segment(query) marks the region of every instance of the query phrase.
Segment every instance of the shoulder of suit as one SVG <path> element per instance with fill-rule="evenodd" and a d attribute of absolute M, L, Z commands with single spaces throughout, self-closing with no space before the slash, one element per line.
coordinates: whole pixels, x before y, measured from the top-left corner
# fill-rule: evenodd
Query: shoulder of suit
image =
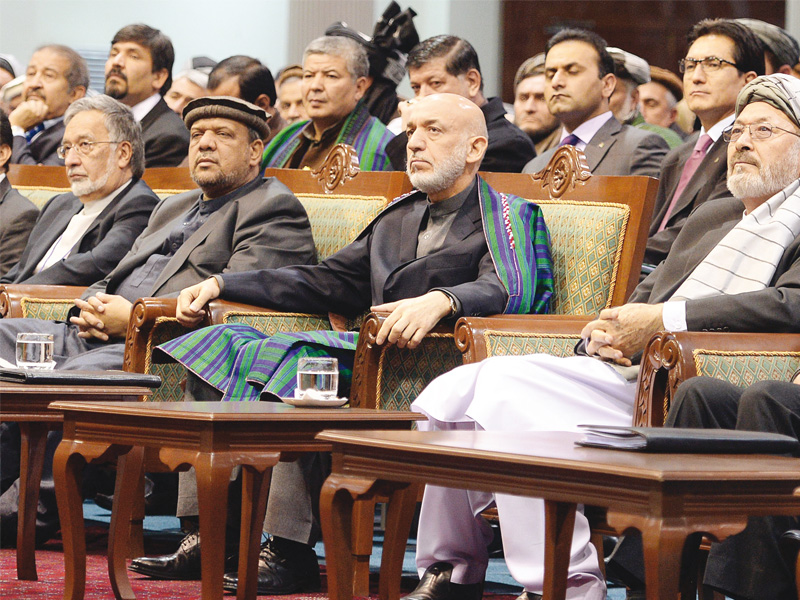
<path fill-rule="evenodd" d="M 658 134 L 654 132 L 623 124 L 620 129 L 618 135 L 628 143 L 639 145 L 650 145 L 668 147 L 666 140 Z"/>
<path fill-rule="evenodd" d="M 731 196 L 726 196 L 720 198 L 712 199 L 702 203 L 693 211 L 692 215 L 696 215 L 697 218 L 702 217 L 711 217 L 716 220 L 728 221 L 734 219 L 738 220 L 741 219 L 745 207 L 741 201 Z"/>

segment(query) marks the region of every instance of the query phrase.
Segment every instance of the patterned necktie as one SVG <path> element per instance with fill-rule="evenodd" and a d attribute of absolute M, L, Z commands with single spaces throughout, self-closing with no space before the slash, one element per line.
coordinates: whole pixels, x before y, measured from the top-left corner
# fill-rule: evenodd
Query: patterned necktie
<path fill-rule="evenodd" d="M 45 128 L 42 122 L 24 133 L 27 143 L 31 143 L 31 142 L 36 135 L 41 132 L 45 129 Z"/>
<path fill-rule="evenodd" d="M 685 164 L 677 187 L 663 219 L 659 227 L 658 231 L 664 230 L 680 196 L 683 192 L 702 161 L 705 157 L 708 149 L 713 141 L 707 134 L 703 134 L 699 138 L 690 157 Z"/>
<path fill-rule="evenodd" d="M 579 137 L 573 134 L 569 134 L 560 142 L 559 146 L 569 145 L 576 146 L 581 141 Z"/>

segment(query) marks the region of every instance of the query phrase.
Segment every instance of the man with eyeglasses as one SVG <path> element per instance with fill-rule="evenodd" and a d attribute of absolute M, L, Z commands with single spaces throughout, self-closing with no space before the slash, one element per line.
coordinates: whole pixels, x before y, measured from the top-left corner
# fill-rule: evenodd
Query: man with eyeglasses
<path fill-rule="evenodd" d="M 725 154 L 727 145 L 721 138 L 722 131 L 732 123 L 736 97 L 744 85 L 759 75 L 764 75 L 764 55 L 762 47 L 755 35 L 745 26 L 729 19 L 702 20 L 692 28 L 687 36 L 688 48 L 685 58 L 680 60 L 679 69 L 683 75 L 684 97 L 689 107 L 698 117 L 702 126 L 700 131 L 667 155 L 661 167 L 658 192 L 649 230 L 642 272 L 642 278 L 665 259 L 674 241 L 692 210 L 704 202 L 727 195 Z"/>
<path fill-rule="evenodd" d="M 110 97 L 101 95 L 77 100 L 67 108 L 64 118 L 65 126 L 62 143 L 56 150 L 57 155 L 65 164 L 72 191 L 52 198 L 42 209 L 19 261 L 0 279 L 0 283 L 82 285 L 87 286 L 105 277 L 119 262 L 145 227 L 158 198 L 141 178 L 144 171 L 144 158 L 141 132 L 128 108 Z"/>
<path fill-rule="evenodd" d="M 477 430 L 514 432 L 578 431 L 581 423 L 629 426 L 632 420 L 638 371 L 637 358 L 656 331 L 688 331 L 800 332 L 800 80 L 779 74 L 755 79 L 741 91 L 736 104 L 736 121 L 727 136 L 728 186 L 733 196 L 704 203 L 691 214 L 666 259 L 638 286 L 627 304 L 604 310 L 584 328 L 574 357 L 559 358 L 548 355 L 504 356 L 457 368 L 431 382 L 411 407 L 429 417 L 420 430 Z M 422 582 L 406 600 L 479 599 L 492 535 L 479 513 L 494 501 L 500 518 L 506 562 L 513 577 L 525 587 L 521 600 L 537 599 L 543 588 L 544 540 L 544 509 L 542 500 L 426 486 L 417 536 L 417 564 Z M 605 585 L 590 538 L 589 523 L 582 514 L 576 514 L 566 598 L 605 599 Z M 745 549 L 742 562 L 761 559 Z M 772 594 L 756 594 L 753 598 L 774 598 Z"/>

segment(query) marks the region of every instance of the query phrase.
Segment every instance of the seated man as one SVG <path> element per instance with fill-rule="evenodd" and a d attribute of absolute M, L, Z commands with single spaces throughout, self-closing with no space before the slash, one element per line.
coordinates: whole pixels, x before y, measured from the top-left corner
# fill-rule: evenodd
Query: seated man
<path fill-rule="evenodd" d="M 14 283 L 88 286 L 106 276 L 120 261 L 146 226 L 151 214 L 159 199 L 141 178 L 144 171 L 144 158 L 141 131 L 128 107 L 105 95 L 79 99 L 71 104 L 64 117 L 63 141 L 57 153 L 64 158 L 72 192 L 55 196 L 43 207 L 18 263 L 0 279 L 0 283 Z"/>
<path fill-rule="evenodd" d="M 335 312 L 353 317 L 369 309 L 391 313 L 377 335 L 377 344 L 396 343 L 400 347 L 416 348 L 426 333 L 442 319 L 507 312 L 545 312 L 552 292 L 552 272 L 546 229 L 538 206 L 516 197 L 498 194 L 476 175 L 487 145 L 484 115 L 474 103 L 454 94 L 437 94 L 411 102 L 407 113 L 408 175 L 418 191 L 397 199 L 366 228 L 354 242 L 316 266 L 264 270 L 217 276 L 180 292 L 177 318 L 183 323 L 196 323 L 207 301 L 217 297 L 278 309 L 314 313 Z M 309 454 L 294 462 L 280 462 L 273 470 L 265 529 L 274 536 L 263 552 L 259 570 L 259 593 L 285 593 L 319 587 L 319 572 L 312 548 L 320 536 L 316 508 L 325 469 L 318 454 Z M 179 338 L 163 348 L 191 370 L 186 395 L 194 399 L 257 399 L 273 365 L 267 339 L 250 327 L 218 326 Z M 199 538 L 191 533 L 176 554 L 165 557 L 136 559 L 131 566 L 133 570 L 160 578 L 200 578 Z M 350 349 L 350 364 L 357 334 L 325 332 L 313 339 L 318 346 Z M 182 486 L 183 504 L 179 505 L 179 517 L 197 515 L 196 499 Z M 265 388 L 283 396 L 293 394 L 295 370 L 287 367 L 292 383 L 287 386 L 268 380 Z M 204 345 L 215 337 L 221 340 L 212 355 L 191 352 L 201 338 Z M 226 576 L 227 589 L 236 588 L 236 576 Z"/>
<path fill-rule="evenodd" d="M 206 96 L 219 94 L 210 94 L 208 88 L 209 74 L 217 62 L 205 56 L 198 56 L 190 58 L 183 70 L 175 77 L 168 91 L 164 96 L 164 100 L 171 110 L 180 116 L 190 101 Z"/>
<path fill-rule="evenodd" d="M 753 79 L 738 96 L 734 128 L 728 131 L 728 185 L 734 196 L 705 203 L 691 215 L 666 260 L 636 288 L 629 304 L 605 310 L 583 329 L 578 356 L 563 358 L 541 355 L 499 357 L 457 368 L 433 381 L 412 406 L 430 419 L 419 429 L 477 429 L 514 432 L 575 431 L 580 423 L 631 425 L 637 373 L 632 364 L 652 334 L 660 330 L 718 330 L 796 332 L 800 323 L 800 139 L 800 81 L 782 74 Z M 486 544 L 492 539 L 480 512 L 494 501 L 499 511 L 506 562 L 514 578 L 523 584 L 527 598 L 537 597 L 543 589 L 544 513 L 542 500 L 427 486 L 419 524 L 417 565 L 423 580 L 408 599 L 479 598 L 488 558 Z M 589 543 L 589 527 L 584 515 L 577 514 L 573 536 L 567 598 L 604 599 L 605 586 L 593 547 Z"/>
<path fill-rule="evenodd" d="M 523 62 L 516 72 L 514 83 L 515 94 L 514 107 L 514 123 L 531 138 L 537 154 L 541 154 L 550 149 L 558 146 L 561 135 L 561 128 L 559 120 L 551 114 L 547 106 L 544 95 L 545 84 L 544 65 L 544 53 L 540 53 Z"/>
<path fill-rule="evenodd" d="M 370 83 L 368 78 L 369 66 L 366 49 L 353 39 L 339 36 L 323 36 L 312 41 L 304 50 L 302 91 L 305 109 L 310 120 L 300 121 L 283 129 L 268 145 L 264 154 L 263 167 L 319 169 L 335 144 L 342 143 L 355 147 L 362 171 L 380 171 L 392 169 L 385 147 L 393 136 L 378 119 L 372 116 L 361 101 Z"/>
<path fill-rule="evenodd" d="M 31 231 L 39 214 L 37 207 L 29 200 L 11 187 L 6 175 L 12 151 L 13 136 L 8 118 L 5 112 L 0 108 L 0 276 L 6 273 L 17 263 L 24 249 Z"/>
<path fill-rule="evenodd" d="M 122 369 L 124 353 L 124 341 L 133 301 L 146 296 L 174 296 L 182 289 L 214 274 L 240 271 L 255 265 L 275 268 L 292 264 L 312 264 L 315 259 L 315 249 L 306 212 L 296 197 L 278 180 L 259 176 L 263 141 L 269 132 L 266 113 L 261 109 L 238 99 L 209 97 L 190 102 L 184 113 L 184 119 L 191 132 L 190 155 L 191 176 L 200 189 L 165 198 L 154 210 L 147 227 L 137 239 L 131 250 L 105 278 L 88 288 L 81 299 L 76 300 L 70 323 L 25 319 L 6 319 L 0 322 L 0 358 L 14 362 L 16 333 L 21 332 L 53 333 L 55 341 L 54 355 L 57 369 Z M 49 453 L 40 502 L 40 519 L 44 540 L 57 522 L 50 469 L 52 457 Z M 0 513 L 3 536 L 15 536 L 17 487 L 16 483 L 0 497 Z M 2 469 L 19 468 L 3 459 Z M 0 479 L 7 481 L 11 478 L 4 473 Z"/>

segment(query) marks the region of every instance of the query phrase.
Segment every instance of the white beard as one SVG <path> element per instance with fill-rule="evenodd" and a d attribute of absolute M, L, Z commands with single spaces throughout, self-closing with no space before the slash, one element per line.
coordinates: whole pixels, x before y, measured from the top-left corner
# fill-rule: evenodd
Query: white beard
<path fill-rule="evenodd" d="M 94 193 L 104 187 L 113 171 L 116 157 L 114 152 L 111 152 L 109 158 L 106 170 L 97 178 L 93 180 L 89 178 L 75 182 L 71 182 L 71 190 L 74 195 L 80 198 Z"/>
<path fill-rule="evenodd" d="M 758 163 L 759 173 L 743 172 L 729 173 L 727 179 L 727 187 L 737 199 L 770 197 L 782 190 L 798 178 L 798 164 L 800 164 L 800 143 L 796 143 L 791 148 L 779 161 L 766 165 Z"/>
<path fill-rule="evenodd" d="M 407 173 L 412 184 L 415 188 L 427 194 L 435 194 L 449 187 L 463 174 L 469 149 L 467 144 L 459 144 L 446 158 L 433 166 L 433 170 L 429 172 L 412 172 L 411 166 L 407 168 Z"/>

